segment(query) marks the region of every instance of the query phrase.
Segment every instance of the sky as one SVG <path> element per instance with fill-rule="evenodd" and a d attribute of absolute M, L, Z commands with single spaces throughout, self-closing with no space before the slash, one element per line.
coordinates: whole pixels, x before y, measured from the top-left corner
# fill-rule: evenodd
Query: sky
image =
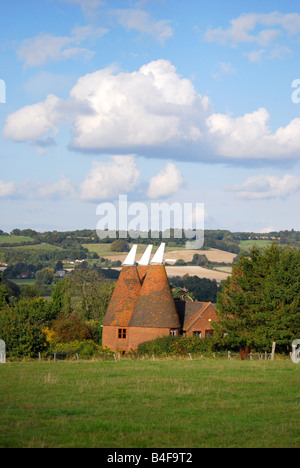
<path fill-rule="evenodd" d="M 299 210 L 300 202 L 300 8 L 299 1 L 213 0 L 209 2 L 198 0 L 13 0 L 0 3 L 0 228 L 8 233 L 15 228 L 30 228 L 38 231 L 95 229 L 99 220 L 99 204 L 118 203 L 120 195 L 127 196 L 128 203 L 141 203 L 150 208 L 156 203 L 204 204 L 205 229 L 228 229 L 232 231 L 267 232 L 300 228 Z"/>

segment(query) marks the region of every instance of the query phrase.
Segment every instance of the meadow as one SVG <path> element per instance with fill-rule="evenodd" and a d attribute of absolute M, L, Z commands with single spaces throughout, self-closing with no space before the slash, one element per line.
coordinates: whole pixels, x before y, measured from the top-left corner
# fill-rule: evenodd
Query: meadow
<path fill-rule="evenodd" d="M 246 252 L 250 249 L 255 246 L 258 248 L 265 248 L 271 245 L 272 244 L 272 240 L 258 239 L 256 240 L 244 240 L 240 242 L 239 246 L 242 251 Z"/>
<path fill-rule="evenodd" d="M 123 359 L 115 361 L 14 362 L 0 365 L 0 416 L 0 448 L 66 448 L 70 447 L 127 448 L 190 448 L 231 447 L 300 448 L 299 417 L 299 366 L 288 360 L 262 361 L 231 361 L 213 358 L 204 360 L 137 360 Z"/>

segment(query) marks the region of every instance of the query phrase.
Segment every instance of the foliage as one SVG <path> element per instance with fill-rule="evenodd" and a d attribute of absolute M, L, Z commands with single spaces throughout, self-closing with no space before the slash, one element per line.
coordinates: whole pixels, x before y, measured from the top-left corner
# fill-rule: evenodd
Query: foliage
<path fill-rule="evenodd" d="M 47 285 L 51 285 L 53 281 L 54 277 L 54 270 L 51 268 L 46 267 L 41 270 L 37 272 L 35 276 L 38 284 Z"/>
<path fill-rule="evenodd" d="M 126 240 L 118 239 L 111 244 L 111 250 L 117 252 L 128 252 L 130 249 L 128 242 Z"/>
<path fill-rule="evenodd" d="M 259 250 L 256 246 L 250 252 L 249 257 L 241 256 L 238 262 L 233 268 L 233 274 L 223 284 L 222 291 L 218 297 L 217 308 L 218 322 L 214 324 L 216 337 L 222 345 L 234 348 L 248 346 L 261 351 L 269 351 L 272 346 L 272 341 L 276 341 L 276 349 L 285 352 L 289 351 L 293 340 L 299 336 L 300 332 L 300 251 L 292 248 L 281 248 L 275 243 L 263 250 Z"/>
<path fill-rule="evenodd" d="M 57 319 L 53 321 L 51 329 L 54 333 L 52 337 L 52 341 L 58 343 L 68 343 L 77 340 L 83 341 L 91 338 L 89 330 L 85 323 L 79 316 L 72 314 L 66 317 L 61 314 Z"/>
<path fill-rule="evenodd" d="M 111 356 L 113 353 L 109 350 L 98 345 L 92 340 L 85 340 L 83 341 L 77 340 L 71 342 L 65 343 L 55 343 L 51 348 L 52 353 L 59 353 L 66 354 L 68 358 L 72 358 L 78 354 L 79 358 L 86 359 L 97 356 L 100 357 Z"/>
<path fill-rule="evenodd" d="M 217 295 L 220 290 L 220 288 L 215 280 L 211 280 L 206 278 L 201 278 L 194 276 L 186 275 L 182 277 L 173 277 L 170 282 L 172 287 L 176 289 L 177 288 L 186 289 L 193 298 L 194 300 L 206 302 L 210 302 L 215 303 L 217 299 Z"/>
<path fill-rule="evenodd" d="M 208 337 L 204 339 L 200 339 L 195 337 L 188 337 L 168 335 L 169 336 L 160 337 L 153 340 L 142 343 L 138 346 L 138 354 L 146 355 L 165 356 L 188 355 L 189 353 L 197 355 L 212 351 L 214 347 L 214 341 L 212 337 Z"/>
<path fill-rule="evenodd" d="M 7 355 L 18 357 L 27 356 L 32 357 L 37 356 L 38 352 L 44 351 L 47 347 L 47 343 L 45 335 L 42 330 L 44 327 L 49 326 L 51 322 L 55 317 L 55 312 L 51 304 L 40 298 L 30 300 L 21 300 L 11 307 L 7 306 L 3 307 L 0 311 L 0 331 L 1 337 L 6 343 Z"/>
<path fill-rule="evenodd" d="M 55 308 L 58 312 L 62 311 L 66 316 L 72 313 L 79 315 L 85 320 L 95 320 L 102 321 L 106 312 L 114 287 L 114 283 L 102 276 L 102 273 L 96 269 L 88 268 L 77 268 L 70 275 L 57 283 L 56 288 L 53 294 L 52 298 Z"/>

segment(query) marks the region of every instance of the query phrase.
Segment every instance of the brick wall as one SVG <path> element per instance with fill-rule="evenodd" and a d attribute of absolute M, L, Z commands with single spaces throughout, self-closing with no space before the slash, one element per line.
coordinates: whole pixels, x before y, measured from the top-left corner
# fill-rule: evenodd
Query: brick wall
<path fill-rule="evenodd" d="M 102 345 L 114 351 L 128 351 L 131 349 L 135 350 L 140 343 L 147 341 L 152 340 L 158 337 L 166 336 L 170 334 L 170 328 L 138 327 L 131 327 L 127 328 L 126 339 L 118 339 L 118 327 L 104 326 L 103 329 Z"/>
<path fill-rule="evenodd" d="M 195 322 L 186 332 L 186 336 L 192 336 L 194 331 L 201 331 L 202 338 L 206 337 L 205 336 L 205 330 L 213 330 L 213 328 L 211 322 L 213 321 L 217 321 L 217 319 L 216 312 L 214 307 L 211 303 L 207 308 L 202 314 Z"/>

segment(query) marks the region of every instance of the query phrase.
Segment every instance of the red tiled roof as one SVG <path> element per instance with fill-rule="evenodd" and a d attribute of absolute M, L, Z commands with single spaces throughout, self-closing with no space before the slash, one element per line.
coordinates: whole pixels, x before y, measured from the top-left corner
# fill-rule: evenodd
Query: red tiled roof
<path fill-rule="evenodd" d="M 148 265 L 139 265 L 137 268 L 139 277 L 141 282 L 142 284 L 144 280 L 148 270 Z"/>
<path fill-rule="evenodd" d="M 103 326 L 112 326 L 127 327 L 131 318 L 133 311 L 141 290 L 141 284 L 136 266 L 123 266 L 118 279 L 103 322 Z"/>
<path fill-rule="evenodd" d="M 160 264 L 158 265 L 152 265 L 148 266 L 147 272 L 133 313 L 128 326 L 141 327 L 175 328 L 180 328 L 180 324 L 178 315 L 169 284 L 164 264 Z"/>
<path fill-rule="evenodd" d="M 204 312 L 211 303 L 212 302 L 198 302 L 180 301 L 176 301 L 177 310 L 183 321 L 182 327 L 184 331 L 187 331 L 193 324 Z"/>

